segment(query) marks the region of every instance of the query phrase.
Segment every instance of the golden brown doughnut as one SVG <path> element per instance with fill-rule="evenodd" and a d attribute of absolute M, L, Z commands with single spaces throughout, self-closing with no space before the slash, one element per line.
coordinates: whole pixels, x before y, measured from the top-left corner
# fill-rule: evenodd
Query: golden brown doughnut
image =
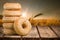
<path fill-rule="evenodd" d="M 5 3 L 3 7 L 5 9 L 21 9 L 21 4 L 17 3 Z"/>
<path fill-rule="evenodd" d="M 21 15 L 21 11 L 19 10 L 13 11 L 15 10 L 9 11 L 11 10 L 4 10 L 2 15 L 5 16 L 16 16 L 16 17 Z"/>
<path fill-rule="evenodd" d="M 15 30 L 17 34 L 22 35 L 26 35 L 30 32 L 32 27 L 31 24 L 27 19 L 23 18 L 19 18 L 18 20 L 15 20 L 14 25 L 14 30 Z"/>
<path fill-rule="evenodd" d="M 3 28 L 12 29 L 13 29 L 13 23 L 3 23 Z"/>
<path fill-rule="evenodd" d="M 3 23 L 6 22 L 13 22 L 18 19 L 20 18 L 18 17 L 7 17 L 3 16 L 3 20 L 2 18 Z"/>
<path fill-rule="evenodd" d="M 8 29 L 4 28 L 3 31 L 4 34 L 15 34 L 15 31 L 12 29 Z"/>

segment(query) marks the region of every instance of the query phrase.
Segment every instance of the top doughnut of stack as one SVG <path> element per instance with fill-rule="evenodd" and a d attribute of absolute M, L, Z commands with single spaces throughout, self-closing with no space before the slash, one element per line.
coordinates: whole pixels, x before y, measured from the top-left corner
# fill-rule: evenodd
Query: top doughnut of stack
<path fill-rule="evenodd" d="M 3 7 L 5 9 L 21 9 L 21 5 L 18 3 L 5 3 Z"/>

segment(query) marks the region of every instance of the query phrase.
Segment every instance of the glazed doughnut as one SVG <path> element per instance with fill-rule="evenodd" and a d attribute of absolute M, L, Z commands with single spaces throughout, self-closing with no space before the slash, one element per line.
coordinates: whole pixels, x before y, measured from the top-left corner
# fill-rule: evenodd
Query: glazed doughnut
<path fill-rule="evenodd" d="M 15 30 L 17 34 L 22 35 L 27 35 L 30 31 L 32 27 L 31 24 L 27 19 L 23 18 L 19 18 L 18 20 L 15 20 L 14 25 L 14 30 Z"/>
<path fill-rule="evenodd" d="M 21 4 L 17 3 L 5 3 L 3 7 L 5 9 L 21 9 Z"/>
<path fill-rule="evenodd" d="M 10 23 L 15 21 L 16 20 L 20 18 L 18 17 L 6 17 L 4 15 L 2 19 L 3 23 L 6 22 L 10 22 Z"/>
<path fill-rule="evenodd" d="M 21 11 L 19 10 L 15 10 L 17 11 L 13 10 L 12 11 L 6 10 L 4 10 L 3 12 L 3 16 L 20 16 L 21 15 Z"/>
<path fill-rule="evenodd" d="M 6 34 L 16 34 L 14 30 L 12 29 L 3 29 L 3 33 Z"/>
<path fill-rule="evenodd" d="M 9 29 L 13 29 L 13 23 L 3 23 L 3 28 Z"/>

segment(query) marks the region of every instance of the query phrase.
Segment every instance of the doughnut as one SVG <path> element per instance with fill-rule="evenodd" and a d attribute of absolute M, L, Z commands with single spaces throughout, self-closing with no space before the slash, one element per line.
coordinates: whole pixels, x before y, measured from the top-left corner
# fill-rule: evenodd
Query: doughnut
<path fill-rule="evenodd" d="M 5 9 L 21 9 L 21 4 L 17 3 L 5 3 L 3 7 Z"/>
<path fill-rule="evenodd" d="M 13 29 L 13 23 L 3 23 L 3 28 L 9 29 Z"/>
<path fill-rule="evenodd" d="M 21 15 L 21 11 L 19 10 L 14 11 L 14 10 L 11 11 L 7 10 L 3 10 L 3 14 L 1 15 L 6 16 L 15 16 L 19 17 Z"/>
<path fill-rule="evenodd" d="M 14 25 L 14 29 L 16 33 L 23 36 L 23 35 L 27 35 L 31 30 L 32 27 L 31 24 L 27 19 L 23 18 L 19 18 L 18 20 L 15 20 Z"/>
<path fill-rule="evenodd" d="M 16 20 L 20 18 L 18 17 L 6 17 L 4 15 L 2 19 L 3 23 L 7 23 L 5 22 L 9 23 L 10 21 L 10 23 L 15 21 Z"/>
<path fill-rule="evenodd" d="M 15 34 L 15 31 L 12 29 L 8 29 L 4 28 L 3 31 L 4 34 Z"/>

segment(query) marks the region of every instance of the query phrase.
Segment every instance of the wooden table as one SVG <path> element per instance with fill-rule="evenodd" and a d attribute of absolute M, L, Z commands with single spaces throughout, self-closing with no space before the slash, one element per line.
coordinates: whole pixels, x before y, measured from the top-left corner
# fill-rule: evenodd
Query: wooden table
<path fill-rule="evenodd" d="M 5 39 L 9 40 L 7 39 L 12 40 L 42 40 L 40 39 L 45 40 L 51 40 L 49 39 L 54 40 L 52 39 L 56 40 L 60 38 L 60 27 L 58 26 L 46 26 L 42 27 L 38 26 L 34 27 L 36 26 L 33 26 L 31 31 L 28 35 L 24 36 L 14 35 L 5 35 L 2 33 L 1 33 L 3 28 L 1 26 L 0 29 L 0 39 Z"/>
<path fill-rule="evenodd" d="M 38 26 L 34 27 L 36 26 L 33 26 L 31 31 L 28 35 L 24 36 L 14 35 L 6 35 L 2 33 L 2 29 L 3 29 L 2 25 L 0 25 L 0 40 L 4 39 L 7 40 L 51 40 L 49 39 L 54 40 L 52 39 L 57 40 L 60 38 L 60 26 L 43 26 L 45 27 Z M 3 16 L 1 15 L 0 15 L 0 18 L 1 20 Z M 1 22 L 3 21 L 0 20 L 0 21 Z"/>

